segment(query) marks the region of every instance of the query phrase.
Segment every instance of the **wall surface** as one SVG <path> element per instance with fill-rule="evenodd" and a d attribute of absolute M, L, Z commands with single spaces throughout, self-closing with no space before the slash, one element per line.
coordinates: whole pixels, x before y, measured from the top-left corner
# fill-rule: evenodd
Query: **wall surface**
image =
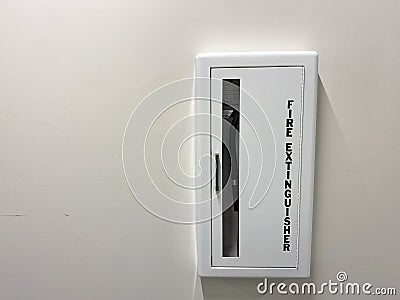
<path fill-rule="evenodd" d="M 135 200 L 126 183 L 121 162 L 121 147 L 124 129 L 131 112 L 143 97 L 165 83 L 192 76 L 195 53 L 199 52 L 271 50 L 317 50 L 320 54 L 315 200 L 311 281 L 320 282 L 335 278 L 337 272 L 344 269 L 352 281 L 369 281 L 378 286 L 395 286 L 400 293 L 400 237 L 398 233 L 400 209 L 399 183 L 400 145 L 397 122 L 400 109 L 400 2 L 396 0 L 211 1 L 45 0 L 2 0 L 0 4 L 0 285 L 1 299 L 268 299 L 279 296 L 258 296 L 256 289 L 259 279 L 197 279 L 193 226 L 176 224 L 154 217 Z M 325 295 L 321 299 L 333 299 L 339 296 Z M 192 157 L 186 154 L 186 164 Z M 191 106 L 183 110 L 189 114 Z"/>

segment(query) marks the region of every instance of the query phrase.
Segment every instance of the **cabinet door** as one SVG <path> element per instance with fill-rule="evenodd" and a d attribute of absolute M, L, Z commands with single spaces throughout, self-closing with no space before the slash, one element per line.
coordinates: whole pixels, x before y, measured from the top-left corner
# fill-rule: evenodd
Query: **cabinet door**
<path fill-rule="evenodd" d="M 211 153 L 214 175 L 212 193 L 212 208 L 211 235 L 212 267 L 296 268 L 298 264 L 300 189 L 302 149 L 303 105 L 304 67 L 291 66 L 289 67 L 263 67 L 211 68 L 210 106 L 211 110 Z"/>

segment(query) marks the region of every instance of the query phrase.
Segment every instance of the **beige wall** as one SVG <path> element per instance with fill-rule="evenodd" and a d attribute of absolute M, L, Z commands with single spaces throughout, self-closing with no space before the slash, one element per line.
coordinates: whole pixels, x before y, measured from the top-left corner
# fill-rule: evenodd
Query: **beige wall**
<path fill-rule="evenodd" d="M 315 202 L 312 265 L 312 279 L 319 282 L 334 278 L 338 270 L 345 270 L 353 281 L 369 281 L 379 286 L 394 286 L 400 289 L 399 236 L 400 197 L 399 192 L 400 144 L 398 127 L 400 78 L 400 2 L 396 0 L 211 1 L 53 0 L 2 0 L 0 4 L 0 299 L 268 299 L 256 294 L 257 279 L 206 279 L 201 282 L 195 279 L 194 227 L 168 223 L 152 216 L 134 200 L 125 182 L 121 166 L 121 142 L 124 128 L 131 111 L 142 97 L 162 84 L 192 75 L 194 55 L 199 52 L 269 50 L 316 50 L 320 53 Z M 338 297 L 326 295 L 325 300 Z"/>

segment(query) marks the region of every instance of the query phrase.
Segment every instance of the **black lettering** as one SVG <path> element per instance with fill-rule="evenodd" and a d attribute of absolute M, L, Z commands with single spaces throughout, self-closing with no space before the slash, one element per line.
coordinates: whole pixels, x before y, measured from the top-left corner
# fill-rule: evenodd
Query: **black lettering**
<path fill-rule="evenodd" d="M 292 190 L 291 169 L 291 165 L 293 162 L 293 144 L 287 140 L 285 144 L 285 154 L 286 174 L 286 178 L 284 182 L 284 198 L 285 216 L 283 222 L 283 251 L 286 252 L 290 251 L 291 223 L 290 212 L 290 208 L 292 205 Z M 286 118 L 285 126 L 286 132 L 285 130 L 286 138 L 293 137 L 294 124 L 294 120 L 292 117 L 293 112 L 292 107 L 294 103 L 294 99 L 288 99 L 287 102 L 288 118 Z"/>
<path fill-rule="evenodd" d="M 292 137 L 293 135 L 292 134 L 293 128 L 286 128 L 286 137 Z"/>
<path fill-rule="evenodd" d="M 290 228 L 292 227 L 288 226 L 284 226 L 284 234 L 289 234 L 290 236 Z"/>
<path fill-rule="evenodd" d="M 290 235 L 284 235 L 284 243 L 290 243 L 290 239 L 289 241 L 290 238 Z"/>
<path fill-rule="evenodd" d="M 293 150 L 292 147 L 292 142 L 286 142 L 286 150 L 285 148 L 286 152 L 291 152 Z"/>
<path fill-rule="evenodd" d="M 286 152 L 286 161 L 292 161 L 292 156 L 291 158 L 292 152 Z"/>
<path fill-rule="evenodd" d="M 291 189 L 292 187 L 292 180 L 285 180 L 285 189 L 289 189 L 287 188 Z"/>

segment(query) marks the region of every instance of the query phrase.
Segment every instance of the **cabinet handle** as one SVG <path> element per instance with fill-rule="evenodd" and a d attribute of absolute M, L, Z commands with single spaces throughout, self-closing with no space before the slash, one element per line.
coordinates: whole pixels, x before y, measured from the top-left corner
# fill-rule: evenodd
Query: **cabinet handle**
<path fill-rule="evenodd" d="M 220 192 L 220 182 L 219 178 L 220 168 L 220 164 L 219 153 L 217 153 L 215 154 L 216 166 L 216 181 L 215 186 L 217 194 L 218 193 Z"/>

